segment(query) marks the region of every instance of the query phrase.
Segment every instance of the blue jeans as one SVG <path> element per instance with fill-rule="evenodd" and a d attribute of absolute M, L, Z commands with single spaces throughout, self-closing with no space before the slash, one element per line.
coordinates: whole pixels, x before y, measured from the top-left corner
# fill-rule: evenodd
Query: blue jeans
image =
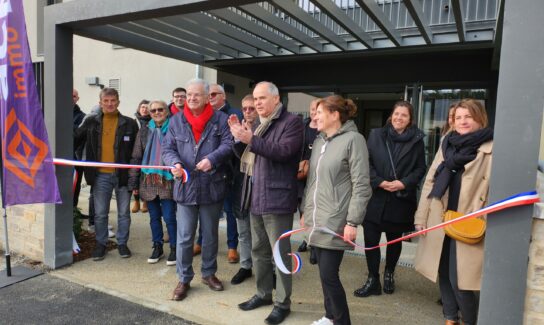
<path fill-rule="evenodd" d="M 202 249 L 202 258 L 201 273 L 202 277 L 207 277 L 215 274 L 217 270 L 218 230 L 220 212 L 222 208 L 223 201 L 217 203 L 202 205 L 187 205 L 177 204 L 176 219 L 177 217 L 177 239 L 176 262 L 177 273 L 180 281 L 184 283 L 188 283 L 194 278 L 194 271 L 192 266 L 193 256 L 193 247 L 197 224 L 199 221 L 203 236 Z"/>
<path fill-rule="evenodd" d="M 110 208 L 110 203 L 112 196 L 112 191 L 115 190 L 117 204 L 118 218 L 117 232 L 116 237 L 119 245 L 126 245 L 129 238 L 129 231 L 131 222 L 129 209 L 131 193 L 126 186 L 119 187 L 118 182 L 118 177 L 113 173 L 97 173 L 93 189 L 93 193 L 95 212 L 95 226 L 96 242 L 102 245 L 106 246 L 108 239 L 108 216 Z"/>
<path fill-rule="evenodd" d="M 219 217 L 221 217 L 224 210 L 226 215 L 227 227 L 227 245 L 229 249 L 237 249 L 238 243 L 238 236 L 239 236 L 237 228 L 237 218 L 234 213 L 233 208 L 233 201 L 232 196 L 233 198 L 232 192 L 226 194 L 222 211 L 220 211 Z M 202 232 L 199 226 L 198 233 L 197 244 L 202 245 Z"/>
<path fill-rule="evenodd" d="M 169 237 L 169 243 L 171 247 L 175 247 L 176 244 L 177 228 L 175 213 L 175 202 L 171 199 L 161 199 L 157 196 L 154 200 L 147 202 L 150 218 L 150 226 L 152 234 L 152 242 L 154 243 L 163 244 L 163 226 L 161 217 L 164 219 Z"/>

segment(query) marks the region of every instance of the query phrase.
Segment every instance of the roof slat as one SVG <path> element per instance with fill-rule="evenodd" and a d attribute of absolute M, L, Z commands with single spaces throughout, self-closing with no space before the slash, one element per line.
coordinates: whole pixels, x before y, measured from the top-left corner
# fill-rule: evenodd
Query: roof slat
<path fill-rule="evenodd" d="M 433 37 L 428 20 L 424 14 L 421 4 L 415 0 L 404 0 L 404 4 L 411 16 L 419 30 L 422 36 L 427 44 L 432 44 L 432 37 Z"/>
<path fill-rule="evenodd" d="M 466 28 L 464 18 L 464 12 L 463 7 L 460 0 L 451 0 L 451 3 L 454 16 L 460 42 L 465 42 L 466 40 Z"/>
<path fill-rule="evenodd" d="M 291 0 L 272 0 L 275 5 L 280 8 L 287 13 L 292 17 L 300 22 L 307 27 L 323 37 L 339 48 L 343 50 L 347 50 L 348 48 L 347 41 L 342 38 L 310 15 Z"/>
<path fill-rule="evenodd" d="M 304 33 L 290 24 L 286 23 L 286 22 L 275 15 L 266 10 L 261 6 L 257 4 L 251 4 L 249 5 L 240 6 L 240 8 L 255 17 L 263 21 L 267 24 L 297 40 L 302 43 L 318 52 L 322 52 L 323 48 L 321 43 L 315 39 Z"/>
<path fill-rule="evenodd" d="M 396 46 L 401 46 L 402 40 L 400 33 L 398 31 L 393 25 L 390 20 L 386 17 L 381 8 L 374 0 L 355 0 L 359 5 L 367 14 L 380 28 Z"/>
<path fill-rule="evenodd" d="M 252 33 L 293 53 L 298 54 L 300 53 L 300 47 L 293 41 L 280 36 L 275 33 L 240 15 L 231 10 L 227 9 L 220 9 L 218 10 L 212 10 L 208 12 L 211 14 L 228 21 L 233 24 Z"/>

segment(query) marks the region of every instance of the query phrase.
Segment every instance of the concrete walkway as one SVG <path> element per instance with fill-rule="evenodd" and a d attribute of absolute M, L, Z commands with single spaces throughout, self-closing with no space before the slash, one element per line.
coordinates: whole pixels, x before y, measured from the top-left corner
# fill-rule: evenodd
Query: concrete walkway
<path fill-rule="evenodd" d="M 166 266 L 164 258 L 158 264 L 148 264 L 146 261 L 151 252 L 149 221 L 147 214 L 137 213 L 132 216 L 130 239 L 128 245 L 134 255 L 128 259 L 122 259 L 116 251 L 109 252 L 103 261 L 95 262 L 89 259 L 61 269 L 52 271 L 50 274 L 117 297 L 202 324 L 262 324 L 272 307 L 263 307 L 253 311 L 245 312 L 238 309 L 237 304 L 251 297 L 255 292 L 254 277 L 237 286 L 230 285 L 230 280 L 239 268 L 239 264 L 229 264 L 226 260 L 226 227 L 224 219 L 220 225 L 220 241 L 217 276 L 223 280 L 225 291 L 215 293 L 200 282 L 200 257 L 196 257 L 193 264 L 196 274 L 187 298 L 182 303 L 169 300 L 177 283 L 176 270 L 174 266 Z M 400 265 L 396 272 L 397 291 L 392 295 L 375 296 L 368 298 L 357 298 L 352 295 L 353 290 L 361 286 L 367 275 L 366 266 L 363 255 L 356 253 L 350 253 L 346 255 L 341 266 L 341 278 L 346 291 L 353 324 L 442 324 L 441 307 L 435 303 L 439 296 L 437 285 L 425 279 L 408 266 L 412 261 L 415 244 L 405 243 Z M 292 314 L 286 319 L 285 324 L 310 324 L 324 315 L 323 300 L 317 267 L 308 263 L 308 253 L 302 253 L 304 264 L 300 273 L 293 276 Z M 87 213 L 88 188 L 82 190 L 79 206 Z M 110 223 L 116 228 L 115 201 L 111 202 Z M 293 250 L 300 244 L 301 237 L 295 237 L 292 241 Z M 362 228 L 357 241 L 362 243 Z M 165 244 L 166 254 L 168 249 Z"/>

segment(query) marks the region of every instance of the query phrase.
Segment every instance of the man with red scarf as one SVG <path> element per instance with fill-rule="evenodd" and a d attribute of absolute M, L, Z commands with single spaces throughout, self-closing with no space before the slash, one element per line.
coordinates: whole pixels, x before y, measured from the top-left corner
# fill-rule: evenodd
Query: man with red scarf
<path fill-rule="evenodd" d="M 216 292 L 223 290 L 223 285 L 217 277 L 218 225 L 225 195 L 226 179 L 233 140 L 227 122 L 227 115 L 221 112 L 215 111 L 209 103 L 209 83 L 200 79 L 193 79 L 187 83 L 187 99 L 183 111 L 171 118 L 170 127 L 163 141 L 162 157 L 166 165 L 174 166 L 171 171 L 176 179 L 173 192 L 174 199 L 177 203 L 177 254 L 176 265 L 179 282 L 173 293 L 173 300 L 183 300 L 190 288 L 190 283 L 194 276 L 192 264 L 194 237 L 198 221 L 203 234 L 201 275 L 203 283 Z M 181 183 L 182 167 L 190 174 L 187 183 Z"/>

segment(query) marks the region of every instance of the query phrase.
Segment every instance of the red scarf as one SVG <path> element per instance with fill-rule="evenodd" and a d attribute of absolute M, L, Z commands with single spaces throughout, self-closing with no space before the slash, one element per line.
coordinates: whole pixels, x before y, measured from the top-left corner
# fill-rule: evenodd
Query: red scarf
<path fill-rule="evenodd" d="M 172 104 L 171 102 L 170 107 L 170 111 L 172 115 L 174 115 L 178 113 L 179 111 L 180 113 L 180 111 L 173 102 Z"/>
<path fill-rule="evenodd" d="M 194 138 L 196 143 L 198 144 L 202 134 L 204 131 L 207 123 L 212 116 L 214 111 L 210 103 L 206 104 L 202 113 L 198 116 L 194 116 L 190 109 L 185 104 L 183 112 L 185 117 L 191 126 Z"/>

